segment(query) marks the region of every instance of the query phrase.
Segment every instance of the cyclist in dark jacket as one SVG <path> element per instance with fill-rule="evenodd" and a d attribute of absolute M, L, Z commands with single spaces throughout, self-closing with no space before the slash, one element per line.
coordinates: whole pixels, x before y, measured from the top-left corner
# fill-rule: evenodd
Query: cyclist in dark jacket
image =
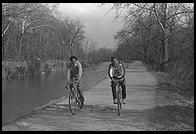
<path fill-rule="evenodd" d="M 114 104 L 117 104 L 116 93 L 116 84 L 117 84 L 116 80 L 118 80 L 122 89 L 122 98 L 123 100 L 122 101 L 124 105 L 126 102 L 126 93 L 125 78 L 125 67 L 123 62 L 118 60 L 116 57 L 112 57 L 111 60 L 112 63 L 109 66 L 108 70 L 108 74 L 111 80 L 111 85 Z"/>

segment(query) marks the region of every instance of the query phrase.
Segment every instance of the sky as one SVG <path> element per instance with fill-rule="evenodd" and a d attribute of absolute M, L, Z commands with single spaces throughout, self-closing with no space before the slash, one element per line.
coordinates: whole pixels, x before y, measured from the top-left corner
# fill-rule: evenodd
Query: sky
<path fill-rule="evenodd" d="M 115 46 L 114 36 L 118 30 L 119 31 L 121 29 L 122 25 L 120 22 L 114 20 L 115 13 L 113 11 L 109 13 L 108 13 L 110 10 L 112 6 L 109 2 L 107 5 L 107 3 L 103 6 L 100 7 L 98 3 L 61 3 L 59 6 L 59 11 L 66 15 L 67 16 L 78 19 L 85 25 L 84 29 L 87 37 L 90 39 L 95 41 L 96 43 L 97 41 L 97 46 L 95 46 L 99 48 L 103 47 L 110 48 L 114 48 Z"/>

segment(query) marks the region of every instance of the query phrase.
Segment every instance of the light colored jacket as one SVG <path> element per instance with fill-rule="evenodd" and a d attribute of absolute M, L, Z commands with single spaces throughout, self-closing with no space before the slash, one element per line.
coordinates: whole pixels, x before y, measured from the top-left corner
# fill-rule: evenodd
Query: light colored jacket
<path fill-rule="evenodd" d="M 118 66 L 114 66 L 113 63 L 110 64 L 108 70 L 108 74 L 110 78 L 111 79 L 115 77 L 116 78 L 121 78 L 125 76 L 125 70 L 124 63 L 120 61 L 119 60 Z"/>

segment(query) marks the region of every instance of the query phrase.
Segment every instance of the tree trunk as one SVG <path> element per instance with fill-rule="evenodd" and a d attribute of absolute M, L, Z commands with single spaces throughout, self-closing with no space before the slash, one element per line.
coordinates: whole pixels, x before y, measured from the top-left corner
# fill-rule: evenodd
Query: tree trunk
<path fill-rule="evenodd" d="M 165 67 L 167 67 L 168 64 L 168 62 L 167 62 L 169 60 L 169 42 L 168 42 L 168 39 L 167 36 L 170 36 L 168 35 L 169 33 L 167 34 L 166 32 L 164 37 L 164 63 L 165 63 Z M 167 36 L 166 35 L 167 35 Z"/>
<path fill-rule="evenodd" d="M 72 46 L 71 48 L 71 56 L 73 56 L 74 55 L 73 48 Z"/>
<path fill-rule="evenodd" d="M 160 68 L 162 72 L 165 68 L 165 64 L 167 60 L 168 62 L 168 44 L 167 39 L 168 35 L 165 34 L 167 34 L 166 29 L 166 20 L 167 22 L 166 18 L 167 19 L 166 17 L 167 3 L 163 3 L 161 6 L 161 11 L 162 15 L 161 13 L 161 18 L 159 18 L 156 10 L 155 3 L 154 4 L 154 11 L 159 25 L 160 25 L 162 33 L 162 42 L 161 40 L 162 48 L 162 54 L 161 58 L 162 56 L 161 62 L 161 66 Z"/>
<path fill-rule="evenodd" d="M 150 42 L 151 32 L 151 25 L 148 30 L 147 41 L 147 47 L 150 46 Z M 151 23 L 151 18 L 152 12 L 151 9 L 149 15 L 150 21 Z M 147 51 L 147 50 L 146 49 L 146 51 Z M 147 55 L 146 56 L 147 58 Z"/>
<path fill-rule="evenodd" d="M 155 57 L 156 61 L 155 59 L 156 63 L 156 68 L 159 68 L 159 64 L 160 64 L 159 60 L 159 56 L 158 49 L 159 48 L 155 47 Z"/>
<path fill-rule="evenodd" d="M 70 42 L 71 52 L 71 56 L 73 56 L 74 52 L 74 44 L 75 46 L 74 41 L 75 39 L 80 30 L 80 28 L 78 28 L 71 41 Z"/>
<path fill-rule="evenodd" d="M 53 61 L 55 59 L 54 52 L 54 47 L 52 50 L 52 55 Z"/>
<path fill-rule="evenodd" d="M 4 60 L 5 52 L 5 46 L 6 40 L 4 38 L 4 41 L 2 36 L 2 62 Z"/>
<path fill-rule="evenodd" d="M 20 41 L 18 51 L 18 58 L 16 59 L 20 60 L 21 56 L 22 46 L 23 39 L 22 36 L 24 35 L 20 35 L 19 39 Z"/>
<path fill-rule="evenodd" d="M 21 33 L 19 37 L 20 40 L 18 54 L 18 61 L 21 57 L 22 45 L 23 37 L 25 29 L 25 21 L 22 21 L 21 29 Z"/>
<path fill-rule="evenodd" d="M 7 31 L 8 31 L 8 30 L 10 26 L 11 23 L 10 20 L 6 28 L 3 32 L 2 37 L 2 60 L 4 60 L 4 58 L 6 50 L 8 44 L 7 43 L 8 38 L 5 36 Z"/>
<path fill-rule="evenodd" d="M 70 52 L 69 56 L 73 56 L 73 47 L 70 45 L 69 44 Z"/>
<path fill-rule="evenodd" d="M 42 62 L 41 66 L 41 70 L 43 73 L 45 64 L 44 55 L 44 40 L 41 34 L 40 35 L 41 48 L 41 64 Z"/>
<path fill-rule="evenodd" d="M 143 57 L 145 64 L 146 62 L 146 57 L 147 49 L 145 41 L 146 42 L 144 35 L 142 33 L 142 43 L 144 54 L 143 52 Z"/>
<path fill-rule="evenodd" d="M 144 58 L 146 64 L 147 62 L 147 46 L 148 45 L 144 44 Z M 144 43 L 145 43 L 145 42 L 144 41 Z"/>
<path fill-rule="evenodd" d="M 166 31 L 166 23 L 167 19 L 166 21 L 167 18 L 166 17 L 167 3 L 164 3 L 162 7 L 163 19 L 162 17 L 163 32 L 163 43 L 162 41 L 163 45 L 163 55 L 162 59 L 163 57 L 162 61 L 163 59 L 162 66 L 162 71 L 167 67 L 168 55 L 168 39 L 167 41 L 168 34 L 167 36 L 168 33 Z"/>
<path fill-rule="evenodd" d="M 61 60 L 63 60 L 63 45 L 61 45 Z"/>

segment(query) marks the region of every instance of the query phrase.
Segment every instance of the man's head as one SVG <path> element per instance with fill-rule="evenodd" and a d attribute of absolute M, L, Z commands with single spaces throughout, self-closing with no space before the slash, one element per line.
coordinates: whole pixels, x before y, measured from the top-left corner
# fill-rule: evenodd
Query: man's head
<path fill-rule="evenodd" d="M 77 57 L 75 56 L 71 56 L 70 59 L 71 62 L 74 63 L 77 61 Z"/>
<path fill-rule="evenodd" d="M 117 65 L 118 63 L 118 58 L 117 57 L 113 57 L 112 56 L 111 61 L 114 65 Z"/>

